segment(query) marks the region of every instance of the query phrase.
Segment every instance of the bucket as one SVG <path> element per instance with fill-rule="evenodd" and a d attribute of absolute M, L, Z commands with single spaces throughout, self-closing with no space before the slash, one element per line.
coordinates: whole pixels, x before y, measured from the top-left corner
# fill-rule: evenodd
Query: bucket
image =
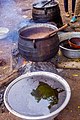
<path fill-rule="evenodd" d="M 71 92 L 70 88 L 68 84 L 63 78 L 56 74 L 50 72 L 38 71 L 40 72 L 35 72 L 27 73 L 19 77 L 9 84 L 5 91 L 4 96 L 4 101 L 5 105 L 10 112 L 16 116 L 22 119 L 29 120 L 52 120 L 65 108 L 69 101 L 70 100 Z M 49 93 L 48 95 L 48 91 L 50 94 L 50 92 L 48 88 L 50 88 L 52 92 L 53 85 L 54 86 L 56 86 L 55 89 L 57 88 L 58 89 L 58 87 L 60 91 L 62 91 L 61 93 L 58 91 L 59 93 L 57 97 L 59 98 L 58 100 L 58 104 L 54 103 L 56 102 L 54 98 L 53 102 L 50 102 L 51 99 L 52 100 L 52 97 L 49 98 Z M 35 95 L 34 92 L 36 92 L 37 88 L 39 90 L 43 90 L 47 98 L 46 100 L 45 97 L 41 98 Z M 48 99 L 49 101 L 45 105 L 44 100 L 46 103 Z M 40 83 L 42 84 L 45 86 L 40 86 Z M 44 91 L 43 87 L 46 90 Z M 61 89 L 64 89 L 63 92 Z M 38 96 L 39 94 L 40 96 L 40 91 L 39 92 Z M 48 105 L 47 107 L 44 106 Z M 49 105 L 51 105 L 52 106 L 48 106 Z M 47 91 L 47 93 L 45 92 L 46 91 Z M 56 95 L 51 95 L 54 96 Z M 36 103 L 34 102 L 37 101 Z M 34 97 L 35 96 L 37 97 Z"/>

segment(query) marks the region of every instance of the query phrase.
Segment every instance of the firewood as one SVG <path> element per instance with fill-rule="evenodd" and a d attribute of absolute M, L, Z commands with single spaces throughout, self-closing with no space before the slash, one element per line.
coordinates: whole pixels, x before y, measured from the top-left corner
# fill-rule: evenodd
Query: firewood
<path fill-rule="evenodd" d="M 7 85 L 12 81 L 19 76 L 18 74 L 18 70 L 13 70 L 9 75 L 2 80 L 0 82 L 0 87 L 6 86 Z"/>
<path fill-rule="evenodd" d="M 70 61 L 69 62 L 65 62 L 57 63 L 57 67 L 59 68 L 63 68 L 66 69 L 64 68 L 71 69 L 80 69 L 80 62 Z"/>
<path fill-rule="evenodd" d="M 0 87 L 6 86 L 11 82 L 18 77 L 23 73 L 25 69 L 25 65 L 20 66 L 18 69 L 13 70 L 8 76 L 1 80 L 0 81 Z"/>

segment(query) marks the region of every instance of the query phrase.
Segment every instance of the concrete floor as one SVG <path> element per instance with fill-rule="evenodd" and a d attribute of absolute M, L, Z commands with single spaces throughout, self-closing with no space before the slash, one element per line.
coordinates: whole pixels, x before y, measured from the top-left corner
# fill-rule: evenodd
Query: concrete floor
<path fill-rule="evenodd" d="M 25 21 L 27 17 L 28 18 L 31 18 L 31 10 L 26 11 L 25 9 L 27 8 L 28 9 L 32 9 L 32 2 L 33 4 L 34 0 L 0 0 L 0 26 L 4 26 L 9 28 L 11 33 L 12 32 L 18 30 L 20 26 L 19 26 L 21 21 Z M 59 73 L 61 77 L 62 76 L 69 84 L 71 88 L 72 93 L 70 101 L 66 108 L 59 114 L 57 118 L 54 119 L 57 120 L 80 120 L 80 70 L 63 69 L 59 69 Z M 0 113 L 0 120 L 20 120 L 20 118 L 18 118 L 13 115 L 7 111 L 3 113 Z M 70 18 L 64 18 L 63 1 L 61 0 L 60 5 L 61 13 L 63 20 L 64 23 L 69 22 Z M 76 24 L 78 24 L 77 22 Z"/>

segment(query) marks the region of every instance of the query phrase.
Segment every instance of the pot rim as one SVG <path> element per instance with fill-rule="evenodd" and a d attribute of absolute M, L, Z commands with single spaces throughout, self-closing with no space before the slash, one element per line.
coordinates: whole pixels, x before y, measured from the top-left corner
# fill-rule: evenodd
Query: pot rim
<path fill-rule="evenodd" d="M 54 25 L 52 25 L 48 23 L 43 23 L 45 24 L 41 23 L 37 23 L 29 26 L 22 27 L 21 30 L 20 28 L 18 32 L 20 37 L 23 39 L 33 40 L 35 39 L 31 39 L 26 37 L 22 35 L 21 36 L 21 32 L 25 31 L 26 30 L 32 28 L 33 28 L 37 27 L 35 28 L 44 27 L 50 28 L 54 30 L 57 29 L 55 30 L 59 29 Z M 34 40 L 40 40 L 47 39 L 45 37 L 43 38 L 38 38 Z M 48 38 L 52 37 L 56 34 L 58 33 L 54 33 L 53 35 L 48 37 Z"/>
<path fill-rule="evenodd" d="M 69 84 L 60 76 L 54 73 L 49 72 L 39 71 L 40 72 L 35 72 L 27 73 L 23 75 L 22 75 L 14 80 L 14 81 L 9 84 L 5 91 L 4 96 L 4 102 L 7 109 L 13 114 L 18 117 L 23 119 L 38 120 L 48 118 L 56 115 L 62 110 L 65 108 L 69 101 L 71 96 L 71 90 Z M 24 78 L 32 76 L 36 76 L 37 75 L 38 76 L 43 75 L 41 76 L 46 76 L 52 78 L 56 78 L 56 80 L 60 82 L 64 87 L 66 92 L 66 97 L 62 105 L 57 109 L 53 112 L 48 114 L 49 115 L 40 116 L 36 117 L 32 117 L 31 115 L 31 117 L 23 115 L 17 112 L 10 107 L 8 103 L 8 93 L 10 89 L 15 83 Z"/>

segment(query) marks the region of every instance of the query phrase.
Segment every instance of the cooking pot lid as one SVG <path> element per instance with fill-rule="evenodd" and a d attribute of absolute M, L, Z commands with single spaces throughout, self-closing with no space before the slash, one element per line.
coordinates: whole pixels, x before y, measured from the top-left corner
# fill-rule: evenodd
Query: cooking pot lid
<path fill-rule="evenodd" d="M 57 2 L 56 2 L 49 0 L 52 1 L 48 4 L 44 6 L 44 4 L 48 2 L 47 0 L 45 1 L 38 2 L 33 4 L 33 7 L 38 8 L 48 8 L 53 7 L 57 5 Z M 45 7 L 42 7 L 43 6 Z"/>

